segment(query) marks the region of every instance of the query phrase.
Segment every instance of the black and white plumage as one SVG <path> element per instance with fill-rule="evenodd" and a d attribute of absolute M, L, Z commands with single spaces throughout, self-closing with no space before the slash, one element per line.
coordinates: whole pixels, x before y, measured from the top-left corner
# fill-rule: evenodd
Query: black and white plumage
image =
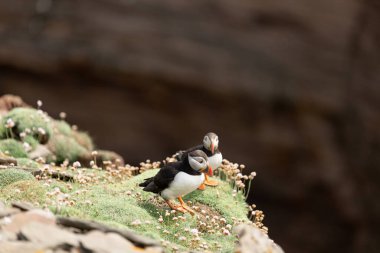
<path fill-rule="evenodd" d="M 189 153 L 179 162 L 169 163 L 162 167 L 158 173 L 153 177 L 145 179 L 145 181 L 138 186 L 144 187 L 143 190 L 146 191 L 156 193 L 163 197 L 166 200 L 170 200 L 181 197 L 197 189 L 204 181 L 204 176 L 203 171 L 207 170 L 208 166 L 208 162 L 207 155 L 203 152 L 199 150 L 196 150 Z M 167 203 L 173 208 L 170 204 L 171 203 Z"/>
<path fill-rule="evenodd" d="M 176 157 L 178 160 L 182 160 L 186 158 L 189 152 L 191 152 L 195 150 L 201 150 L 207 155 L 210 167 L 214 171 L 220 167 L 222 163 L 223 158 L 222 154 L 219 149 L 219 140 L 218 136 L 214 133 L 210 132 L 205 135 L 203 139 L 203 144 L 190 148 L 185 151 L 179 151 Z"/>

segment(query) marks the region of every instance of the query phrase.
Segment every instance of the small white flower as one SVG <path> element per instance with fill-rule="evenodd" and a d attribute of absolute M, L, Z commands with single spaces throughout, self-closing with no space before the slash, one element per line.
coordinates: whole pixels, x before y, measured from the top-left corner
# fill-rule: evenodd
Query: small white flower
<path fill-rule="evenodd" d="M 38 107 L 40 108 L 43 104 L 41 100 L 38 100 L 37 103 Z"/>
<path fill-rule="evenodd" d="M 7 128 L 13 128 L 15 125 L 14 121 L 10 118 L 8 119 L 7 120 L 5 126 Z"/>
<path fill-rule="evenodd" d="M 39 127 L 37 130 L 41 135 L 45 135 L 46 133 L 46 132 L 43 128 Z"/>
<path fill-rule="evenodd" d="M 81 165 L 79 161 L 77 161 L 73 163 L 73 167 L 77 168 L 81 167 Z"/>
<path fill-rule="evenodd" d="M 142 222 L 141 221 L 137 219 L 138 220 L 133 221 L 131 224 L 131 225 L 136 226 L 138 226 L 142 224 Z"/>
<path fill-rule="evenodd" d="M 229 236 L 230 235 L 230 231 L 226 229 L 223 229 L 222 231 L 223 235 Z"/>
<path fill-rule="evenodd" d="M 194 235 L 198 235 L 199 233 L 200 232 L 196 229 L 191 229 L 190 232 L 191 233 Z"/>
<path fill-rule="evenodd" d="M 32 149 L 32 148 L 29 143 L 25 142 L 24 141 L 23 146 L 25 151 L 28 152 Z"/>
<path fill-rule="evenodd" d="M 66 114 L 65 112 L 61 112 L 60 111 L 59 116 L 61 119 L 65 119 L 67 115 Z"/>

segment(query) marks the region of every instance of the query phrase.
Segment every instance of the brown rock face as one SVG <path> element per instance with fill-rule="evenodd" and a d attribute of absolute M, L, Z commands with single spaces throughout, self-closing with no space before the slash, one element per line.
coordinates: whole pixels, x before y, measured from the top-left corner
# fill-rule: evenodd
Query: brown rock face
<path fill-rule="evenodd" d="M 100 1 L 32 1 L 21 5 L 13 1 L 0 1 L 0 94 L 11 93 L 22 96 L 28 104 L 34 104 L 37 99 L 43 100 L 45 108 L 55 117 L 62 111 L 67 111 L 69 121 L 90 132 L 100 147 L 121 153 L 126 161 L 134 163 L 145 159 L 160 160 L 178 150 L 200 143 L 203 135 L 211 130 L 219 134 L 223 155 L 230 160 L 244 163 L 258 172 L 250 199 L 265 211 L 270 234 L 287 252 L 377 252 L 380 246 L 377 240 L 380 208 L 379 196 L 380 106 L 380 5 L 374 0 L 336 0 L 308 1 L 294 0 L 276 1 L 228 0 Z"/>

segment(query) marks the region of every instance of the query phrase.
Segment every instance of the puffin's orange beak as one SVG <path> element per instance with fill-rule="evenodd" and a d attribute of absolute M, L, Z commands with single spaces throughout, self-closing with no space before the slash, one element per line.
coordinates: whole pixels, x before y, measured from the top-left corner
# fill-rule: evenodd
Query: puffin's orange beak
<path fill-rule="evenodd" d="M 214 154 L 214 145 L 215 144 L 211 143 L 211 153 Z"/>
<path fill-rule="evenodd" d="M 210 176 L 213 176 L 213 171 L 211 167 L 212 166 L 208 166 L 208 173 L 206 173 Z"/>

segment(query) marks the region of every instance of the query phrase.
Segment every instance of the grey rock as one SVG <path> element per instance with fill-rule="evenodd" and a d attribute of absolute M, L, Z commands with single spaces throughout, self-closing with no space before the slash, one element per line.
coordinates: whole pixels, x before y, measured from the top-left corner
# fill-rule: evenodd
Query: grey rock
<path fill-rule="evenodd" d="M 142 236 L 136 234 L 135 232 L 124 229 L 118 229 L 109 227 L 103 224 L 91 221 L 84 221 L 79 219 L 73 218 L 61 217 L 57 217 L 57 223 L 63 226 L 76 228 L 85 231 L 98 230 L 104 232 L 111 232 L 119 234 L 136 245 L 137 246 L 141 247 L 156 246 L 160 246 L 159 242 L 149 238 Z"/>
<path fill-rule="evenodd" d="M 20 209 L 22 211 L 28 211 L 34 209 L 33 205 L 29 203 L 25 202 L 14 202 L 12 203 L 12 207 L 14 207 Z"/>
<path fill-rule="evenodd" d="M 35 149 L 31 152 L 28 155 L 30 159 L 35 159 L 39 157 L 41 157 L 45 158 L 53 154 L 52 153 L 47 147 L 48 146 L 43 145 L 39 144 L 41 145 L 37 145 Z"/>
<path fill-rule="evenodd" d="M 105 233 L 98 231 L 91 231 L 80 239 L 81 243 L 81 247 L 82 247 L 86 250 L 90 250 L 97 253 L 121 253 L 138 252 L 134 250 L 135 246 L 120 235 L 116 233 Z"/>
<path fill-rule="evenodd" d="M 19 209 L 15 208 L 4 208 L 6 207 L 2 208 L 0 206 L 0 218 L 1 218 L 11 215 L 21 212 Z"/>
<path fill-rule="evenodd" d="M 36 210 L 32 210 L 25 212 L 18 213 L 10 217 L 11 222 L 10 222 L 3 227 L 3 230 L 8 232 L 11 233 L 18 233 L 22 227 L 26 225 L 31 222 L 37 222 L 45 224 L 54 225 L 55 223 L 55 218 L 53 214 L 47 211 L 45 211 L 38 209 L 34 209 Z"/>
<path fill-rule="evenodd" d="M 274 253 L 285 253 L 274 241 L 269 238 L 267 234 L 263 233 L 261 230 L 254 226 L 243 224 L 236 227 L 235 231 L 238 235 L 239 240 L 235 250 L 236 253 L 265 253 L 269 252 Z"/>
<path fill-rule="evenodd" d="M 4 242 L 0 241 L 0 253 L 31 253 L 42 252 L 43 248 L 44 248 L 43 245 L 36 243 L 27 242 L 23 241 L 6 241 Z"/>
<path fill-rule="evenodd" d="M 17 160 L 11 157 L 0 157 L 0 165 L 17 165 Z"/>
<path fill-rule="evenodd" d="M 68 245 L 76 247 L 80 246 L 79 245 L 79 237 L 72 233 L 62 229 L 54 225 L 49 224 L 45 224 L 38 222 L 31 222 L 26 225 L 22 227 L 19 235 L 22 239 L 30 241 L 34 243 L 38 243 L 43 245 L 46 247 L 55 247 L 63 245 Z"/>

